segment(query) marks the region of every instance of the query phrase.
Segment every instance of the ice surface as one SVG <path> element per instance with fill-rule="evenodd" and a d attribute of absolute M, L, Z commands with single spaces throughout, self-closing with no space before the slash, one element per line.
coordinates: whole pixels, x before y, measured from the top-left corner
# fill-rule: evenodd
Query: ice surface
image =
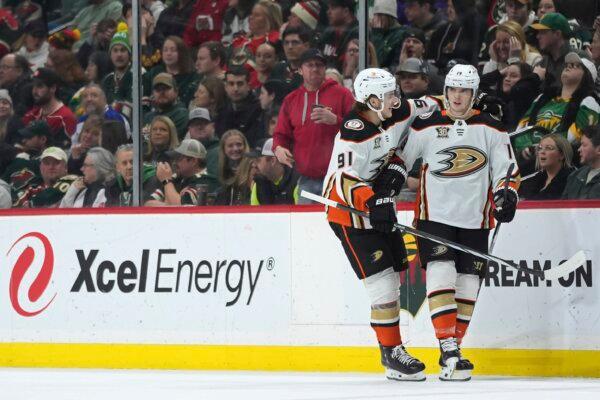
<path fill-rule="evenodd" d="M 600 380 L 591 379 L 541 378 L 530 379 L 499 377 L 476 377 L 470 382 L 440 382 L 436 376 L 428 376 L 427 382 L 403 382 L 387 381 L 381 374 L 299 373 L 261 372 L 230 372 L 131 370 L 97 370 L 0 368 L 0 399 L 5 400 L 122 400 L 213 400 L 298 400 L 427 399 L 493 400 L 498 399 L 522 399 L 533 400 L 566 399 L 573 400 L 600 399 Z"/>

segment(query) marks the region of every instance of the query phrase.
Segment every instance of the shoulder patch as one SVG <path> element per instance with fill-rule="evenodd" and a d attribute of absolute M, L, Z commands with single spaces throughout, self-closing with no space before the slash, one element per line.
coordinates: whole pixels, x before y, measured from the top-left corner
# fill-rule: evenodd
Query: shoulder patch
<path fill-rule="evenodd" d="M 364 129 L 364 123 L 359 119 L 352 119 L 345 122 L 344 127 L 348 129 L 355 130 L 359 131 Z"/>

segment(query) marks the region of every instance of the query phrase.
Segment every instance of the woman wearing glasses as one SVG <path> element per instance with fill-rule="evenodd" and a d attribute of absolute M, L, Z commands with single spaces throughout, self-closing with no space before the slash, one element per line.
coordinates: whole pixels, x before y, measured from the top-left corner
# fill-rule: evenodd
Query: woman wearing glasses
<path fill-rule="evenodd" d="M 571 145 L 566 138 L 558 134 L 549 134 L 542 138 L 537 147 L 536 165 L 538 172 L 526 179 L 524 179 L 519 191 L 520 198 L 531 200 L 549 200 L 560 199 L 566 184 L 568 176 L 574 169 L 572 165 L 573 150 Z"/>
<path fill-rule="evenodd" d="M 115 158 L 110 152 L 100 147 L 95 147 L 90 149 L 85 157 L 81 171 L 84 176 L 74 181 L 60 203 L 60 208 L 104 207 L 106 202 L 105 184 L 114 178 L 115 174 Z"/>

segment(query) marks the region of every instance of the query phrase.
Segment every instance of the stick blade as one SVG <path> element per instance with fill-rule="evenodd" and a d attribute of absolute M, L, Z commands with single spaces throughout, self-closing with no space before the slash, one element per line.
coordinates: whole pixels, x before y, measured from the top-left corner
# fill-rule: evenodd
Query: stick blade
<path fill-rule="evenodd" d="M 586 256 L 584 251 L 580 249 L 580 251 L 570 258 L 563 263 L 548 270 L 544 271 L 544 278 L 553 280 L 565 277 L 578 268 L 586 263 Z"/>

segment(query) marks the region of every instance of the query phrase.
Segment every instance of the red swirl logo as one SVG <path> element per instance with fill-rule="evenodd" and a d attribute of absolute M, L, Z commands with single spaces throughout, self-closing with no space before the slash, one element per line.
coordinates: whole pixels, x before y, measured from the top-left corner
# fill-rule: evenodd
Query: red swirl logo
<path fill-rule="evenodd" d="M 16 244 L 25 239 L 32 238 L 39 240 L 43 246 L 44 250 L 42 266 L 37 276 L 36 276 L 28 290 L 27 295 L 31 303 L 37 302 L 41 297 L 49 285 L 53 270 L 54 262 L 54 256 L 52 247 L 47 237 L 38 232 L 31 232 L 18 238 L 10 248 L 7 253 L 8 256 Z M 56 293 L 46 305 L 36 310 L 25 310 L 19 302 L 19 292 L 24 276 L 33 263 L 36 258 L 36 254 L 34 249 L 28 245 L 19 256 L 12 271 L 9 287 L 10 300 L 13 307 L 18 314 L 25 317 L 30 317 L 35 316 L 44 311 L 52 302 L 56 296 Z"/>

